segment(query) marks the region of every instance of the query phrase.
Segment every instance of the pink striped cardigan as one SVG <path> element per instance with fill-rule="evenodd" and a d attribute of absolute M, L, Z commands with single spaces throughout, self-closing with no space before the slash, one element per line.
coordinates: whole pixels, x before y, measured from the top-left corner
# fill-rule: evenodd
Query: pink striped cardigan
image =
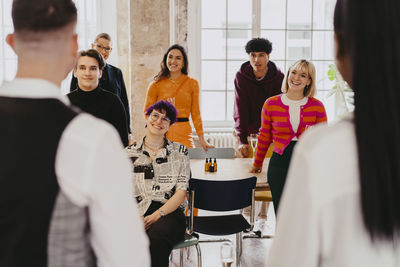
<path fill-rule="evenodd" d="M 293 131 L 289 115 L 289 106 L 282 103 L 281 96 L 283 94 L 271 97 L 266 100 L 263 106 L 261 116 L 261 126 L 257 144 L 256 153 L 253 165 L 257 167 L 262 166 L 265 155 L 271 143 L 274 145 L 273 151 L 281 155 L 282 155 L 285 149 L 295 136 L 299 138 L 305 130 L 306 126 L 311 126 L 321 122 L 326 122 L 327 120 L 325 109 L 321 101 L 309 96 L 307 103 L 300 108 L 300 122 L 296 133 Z"/>

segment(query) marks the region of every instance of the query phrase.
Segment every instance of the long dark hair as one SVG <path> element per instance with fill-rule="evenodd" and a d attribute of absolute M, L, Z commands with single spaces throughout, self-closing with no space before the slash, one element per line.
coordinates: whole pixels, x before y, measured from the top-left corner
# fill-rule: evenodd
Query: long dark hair
<path fill-rule="evenodd" d="M 365 226 L 369 233 L 372 240 L 381 240 L 390 241 L 399 233 L 400 227 L 400 85 L 399 81 L 400 73 L 400 34 L 400 18 L 400 2 L 391 0 L 365 0 L 361 1 L 351 0 L 338 0 L 335 10 L 334 23 L 335 32 L 338 42 L 337 59 L 347 56 L 350 62 L 350 70 L 349 70 L 351 85 L 355 93 L 354 99 L 355 103 L 355 130 L 358 149 L 359 170 L 360 176 L 362 213 Z"/>
<path fill-rule="evenodd" d="M 187 54 L 185 50 L 181 45 L 175 44 L 171 46 L 170 46 L 166 52 L 163 57 L 163 59 L 160 65 L 161 66 L 161 70 L 160 71 L 154 78 L 155 81 L 159 81 L 163 78 L 165 77 L 169 77 L 170 73 L 170 72 L 167 66 L 167 59 L 168 55 L 171 50 L 176 49 L 180 50 L 183 56 L 183 62 L 184 64 L 182 69 L 181 70 L 182 73 L 187 75 L 188 73 L 188 59 Z"/>

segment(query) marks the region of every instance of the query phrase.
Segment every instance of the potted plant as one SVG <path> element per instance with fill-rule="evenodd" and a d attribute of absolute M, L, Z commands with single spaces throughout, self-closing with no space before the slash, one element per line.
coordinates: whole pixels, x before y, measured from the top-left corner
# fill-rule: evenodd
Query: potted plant
<path fill-rule="evenodd" d="M 352 90 L 347 83 L 343 78 L 337 68 L 335 64 L 329 64 L 328 75 L 329 80 L 333 81 L 335 84 L 329 92 L 328 97 L 332 96 L 336 96 L 336 103 L 337 103 L 335 111 L 336 117 L 340 119 L 346 114 L 354 109 L 354 100 L 353 98 L 354 94 Z"/>

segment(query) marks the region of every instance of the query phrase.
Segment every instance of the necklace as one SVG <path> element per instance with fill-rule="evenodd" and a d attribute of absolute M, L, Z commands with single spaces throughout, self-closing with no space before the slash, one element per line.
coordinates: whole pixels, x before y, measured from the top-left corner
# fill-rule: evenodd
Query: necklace
<path fill-rule="evenodd" d="M 147 149 L 151 151 L 152 156 L 156 156 L 157 153 L 159 149 L 161 149 L 164 144 L 164 139 L 162 142 L 158 144 L 154 144 L 150 143 L 147 141 L 146 140 L 144 144 Z"/>
<path fill-rule="evenodd" d="M 182 74 L 178 76 L 180 77 L 174 78 L 170 78 L 172 77 L 167 78 L 174 84 L 176 84 L 180 83 L 181 79 L 183 75 Z"/>

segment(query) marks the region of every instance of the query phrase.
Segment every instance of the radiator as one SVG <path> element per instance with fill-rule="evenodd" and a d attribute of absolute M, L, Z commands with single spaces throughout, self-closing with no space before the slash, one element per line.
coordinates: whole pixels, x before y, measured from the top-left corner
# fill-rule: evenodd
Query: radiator
<path fill-rule="evenodd" d="M 235 146 L 236 138 L 234 137 L 232 132 L 207 132 L 209 133 L 205 133 L 204 137 L 207 142 L 213 145 L 218 148 L 232 147 L 234 148 Z"/>

